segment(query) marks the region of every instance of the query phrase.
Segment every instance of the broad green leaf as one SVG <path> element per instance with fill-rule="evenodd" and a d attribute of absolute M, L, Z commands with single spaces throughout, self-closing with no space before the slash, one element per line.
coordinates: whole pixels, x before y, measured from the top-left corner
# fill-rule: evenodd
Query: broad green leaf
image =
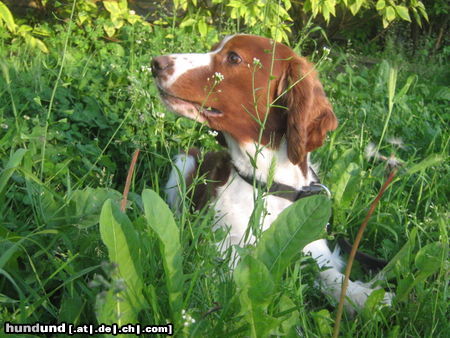
<path fill-rule="evenodd" d="M 183 20 L 179 26 L 181 28 L 193 26 L 196 22 L 196 20 L 192 18 L 188 18 L 188 19 Z"/>
<path fill-rule="evenodd" d="M 25 36 L 25 34 L 30 32 L 34 30 L 33 29 L 31 26 L 23 24 L 24 25 L 20 25 L 17 31 L 17 34 L 19 34 L 23 36 Z"/>
<path fill-rule="evenodd" d="M 445 264 L 448 253 L 448 248 L 445 244 L 438 242 L 434 242 L 423 247 L 417 254 L 415 258 L 415 264 L 419 271 L 413 274 L 409 272 L 406 277 L 399 281 L 397 291 L 397 301 L 404 301 L 415 286 L 420 283 L 425 281 L 430 276 L 439 270 L 442 264 Z"/>
<path fill-rule="evenodd" d="M 205 37 L 207 33 L 208 28 L 206 22 L 202 20 L 200 21 L 199 21 L 197 25 L 199 30 L 200 35 L 203 37 Z"/>
<path fill-rule="evenodd" d="M 345 204 L 343 198 L 344 194 L 348 188 L 349 182 L 353 181 L 353 187 L 357 183 L 359 183 L 355 180 L 351 179 L 355 177 L 355 175 L 359 176 L 360 170 L 359 166 L 355 163 L 351 162 L 348 166 L 342 173 L 339 179 L 334 186 L 336 187 L 333 190 L 334 194 L 333 196 L 335 201 L 337 205 Z"/>
<path fill-rule="evenodd" d="M 109 314 L 109 318 L 103 316 L 102 320 L 108 323 L 116 323 L 120 326 L 125 324 L 137 322 L 137 316 L 142 306 L 142 291 L 143 287 L 142 274 L 142 270 L 140 262 L 140 243 L 139 238 L 132 224 L 126 215 L 120 211 L 118 206 L 109 199 L 104 203 L 100 216 L 100 232 L 101 238 L 108 250 L 110 263 L 111 262 L 117 265 L 118 278 L 116 280 L 122 279 L 126 287 L 115 294 L 111 294 L 103 304 L 103 314 Z"/>
<path fill-rule="evenodd" d="M 394 7 L 390 6 L 387 6 L 386 8 L 385 17 L 388 22 L 389 22 L 393 21 L 396 17 L 395 11 Z"/>
<path fill-rule="evenodd" d="M 116 30 L 114 26 L 111 21 L 109 21 L 103 24 L 103 28 L 108 36 L 109 37 L 113 37 L 116 31 Z"/>
<path fill-rule="evenodd" d="M 267 310 L 268 306 L 273 299 L 275 292 L 275 285 L 269 272 L 266 265 L 249 255 L 247 255 L 240 261 L 233 274 L 234 279 L 238 290 L 241 308 L 241 312 L 249 326 L 250 334 L 251 337 L 265 337 L 278 326 L 280 321 L 268 315 Z"/>
<path fill-rule="evenodd" d="M 425 7 L 422 2 L 419 1 L 418 5 L 419 11 L 426 20 L 428 23 L 429 21 L 429 19 L 427 13 L 425 9 Z"/>
<path fill-rule="evenodd" d="M 238 288 L 242 290 L 247 290 L 250 299 L 253 303 L 266 308 L 270 302 L 274 294 L 275 289 L 275 285 L 267 268 L 264 264 L 253 257 L 247 255 L 242 259 L 241 259 L 233 274 L 234 279 Z"/>
<path fill-rule="evenodd" d="M 439 164 L 446 159 L 445 158 L 442 154 L 432 154 L 420 162 L 416 164 L 415 164 L 408 168 L 407 173 L 411 175 L 419 171 L 422 171 L 432 166 L 438 165 Z"/>
<path fill-rule="evenodd" d="M 118 203 L 121 199 L 121 194 L 115 190 L 103 188 L 98 188 L 94 189 L 89 187 L 82 190 L 75 190 L 70 197 L 69 211 L 72 219 L 71 223 L 77 227 L 84 228 L 92 226 L 97 224 L 102 207 L 107 198 Z"/>
<path fill-rule="evenodd" d="M 255 254 L 256 258 L 265 264 L 272 275 L 275 282 L 279 282 L 284 271 L 291 262 L 292 258 L 296 255 L 309 243 L 318 239 L 323 232 L 331 214 L 331 201 L 326 197 L 321 195 L 317 195 L 301 199 L 285 209 L 272 224 L 270 228 L 263 233 L 260 240 L 257 244 L 255 250 Z"/>
<path fill-rule="evenodd" d="M 39 39 L 32 37 L 32 38 L 34 41 L 35 46 L 42 52 L 48 54 L 49 52 L 48 48 L 47 47 L 43 41 Z"/>
<path fill-rule="evenodd" d="M 354 0 L 352 4 L 349 5 L 349 8 L 352 14 L 352 15 L 356 15 L 359 11 L 363 3 L 363 1 L 359 0 Z"/>
<path fill-rule="evenodd" d="M 434 242 L 426 245 L 418 252 L 415 258 L 415 264 L 418 269 L 422 272 L 430 275 L 437 271 L 441 265 L 444 259 L 446 259 L 445 251 L 445 247 L 443 243 L 438 242 Z"/>
<path fill-rule="evenodd" d="M 0 20 L 4 21 L 9 31 L 13 33 L 15 32 L 17 26 L 16 25 L 12 14 L 9 9 L 4 3 L 0 1 Z"/>
<path fill-rule="evenodd" d="M 408 11 L 408 8 L 404 6 L 399 5 L 394 7 L 399 17 L 406 21 L 412 22 Z"/>
<path fill-rule="evenodd" d="M 358 155 L 354 149 L 347 149 L 339 158 L 334 165 L 331 171 L 331 175 L 327 179 L 330 184 L 331 191 L 333 191 L 333 202 L 337 205 L 345 204 L 346 200 L 353 200 L 353 194 L 359 181 L 358 179 L 361 172 L 360 167 L 355 162 Z"/>
<path fill-rule="evenodd" d="M 386 2 L 385 4 L 385 0 L 378 0 L 376 6 L 376 10 L 380 11 L 385 8 Z"/>
<path fill-rule="evenodd" d="M 117 14 L 120 12 L 119 3 L 116 1 L 103 1 L 103 4 L 106 10 L 112 14 Z"/>
<path fill-rule="evenodd" d="M 323 309 L 319 311 L 312 313 L 312 316 L 319 330 L 320 336 L 324 337 L 328 337 L 331 336 L 333 330 L 332 329 L 333 320 L 328 310 L 327 309 Z"/>
<path fill-rule="evenodd" d="M 3 169 L 0 174 L 0 198 L 2 198 L 5 189 L 9 180 L 12 175 L 18 168 L 24 156 L 27 151 L 26 149 L 19 149 L 14 152 L 14 153 L 10 158 Z"/>
<path fill-rule="evenodd" d="M 379 289 L 372 292 L 371 293 L 364 304 L 363 313 L 363 317 L 369 320 L 379 321 L 381 317 L 378 315 L 377 317 L 377 311 L 384 298 L 385 294 L 385 290 L 383 289 Z"/>
<path fill-rule="evenodd" d="M 414 286 L 415 280 L 414 276 L 410 271 L 404 278 L 399 281 L 396 290 L 396 301 L 400 302 L 406 299 L 406 298 L 412 290 Z"/>
<path fill-rule="evenodd" d="M 147 189 L 142 192 L 142 201 L 148 226 L 157 234 L 160 246 L 161 258 L 164 267 L 166 284 L 167 289 L 169 296 L 169 303 L 173 317 L 178 323 L 180 321 L 183 304 L 183 291 L 185 278 L 183 272 L 182 248 L 180 242 L 180 234 L 175 222 L 171 211 L 167 205 L 156 192 Z"/>
<path fill-rule="evenodd" d="M 417 233 L 417 228 L 413 228 L 410 233 L 408 240 L 393 258 L 389 262 L 378 274 L 382 276 L 387 279 L 393 279 L 396 275 L 395 270 L 397 269 L 401 271 L 408 271 L 409 267 L 412 260 L 412 253 L 414 249 L 416 241 Z"/>

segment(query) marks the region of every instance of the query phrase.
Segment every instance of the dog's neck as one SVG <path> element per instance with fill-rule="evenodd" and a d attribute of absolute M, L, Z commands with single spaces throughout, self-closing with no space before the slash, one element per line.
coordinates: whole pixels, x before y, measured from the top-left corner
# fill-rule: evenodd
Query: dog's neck
<path fill-rule="evenodd" d="M 249 177 L 254 177 L 261 182 L 267 182 L 271 166 L 274 160 L 275 167 L 273 181 L 279 183 L 287 185 L 299 189 L 310 184 L 314 179 L 314 174 L 311 169 L 309 163 L 309 153 L 308 156 L 308 171 L 306 177 L 303 173 L 299 166 L 294 164 L 288 159 L 286 142 L 282 141 L 278 149 L 271 149 L 265 146 L 259 145 L 255 142 L 243 143 L 239 143 L 232 137 L 226 133 L 223 133 L 233 163 L 241 175 Z M 256 158 L 256 168 L 252 167 L 252 162 L 254 163 Z"/>

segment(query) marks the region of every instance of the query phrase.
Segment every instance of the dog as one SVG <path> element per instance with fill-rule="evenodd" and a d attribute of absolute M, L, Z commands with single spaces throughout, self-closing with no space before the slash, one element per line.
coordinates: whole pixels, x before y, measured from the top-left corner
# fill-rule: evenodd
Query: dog
<path fill-rule="evenodd" d="M 220 132 L 221 142 L 227 147 L 227 151 L 206 154 L 199 168 L 198 150 L 178 155 L 166 186 L 168 202 L 172 209 L 178 209 L 181 197 L 179 193 L 180 173 L 188 185 L 195 174 L 206 175 L 209 184 L 196 187 L 193 200 L 196 209 L 200 209 L 206 206 L 214 207 L 217 220 L 216 228 L 223 228 L 228 231 L 225 239 L 220 245 L 220 250 L 224 253 L 230 248 L 236 256 L 235 247 L 254 243 L 256 238 L 247 227 L 253 212 L 255 191 L 253 182 L 266 184 L 271 170 L 273 174 L 273 186 L 279 186 L 278 190 L 294 191 L 295 194 L 273 194 L 263 197 L 267 213 L 260 227 L 264 232 L 283 210 L 294 202 L 304 190 L 319 182 L 308 155 L 323 144 L 327 133 L 337 128 L 338 122 L 313 65 L 287 46 L 264 37 L 241 34 L 226 37 L 212 48 L 210 52 L 202 54 L 176 54 L 159 56 L 152 59 L 152 72 L 162 100 L 168 108 L 177 114 L 205 124 L 212 129 Z M 324 292 L 339 300 L 343 276 L 341 272 L 343 262 L 337 250 L 331 252 L 324 238 L 306 245 L 303 251 L 313 257 L 321 270 L 319 278 Z M 347 291 L 346 310 L 351 313 L 363 307 L 368 297 L 374 290 L 370 285 L 350 281 Z M 384 303 L 391 304 L 392 294 L 386 292 Z"/>

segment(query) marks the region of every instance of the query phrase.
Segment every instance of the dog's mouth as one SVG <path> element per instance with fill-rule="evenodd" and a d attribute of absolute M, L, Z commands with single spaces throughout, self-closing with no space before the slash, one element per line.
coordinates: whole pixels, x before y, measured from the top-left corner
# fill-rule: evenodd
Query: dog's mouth
<path fill-rule="evenodd" d="M 219 110 L 212 107 L 205 106 L 205 105 L 200 103 L 181 98 L 177 96 L 170 94 L 158 86 L 159 91 L 162 99 L 167 106 L 176 113 L 183 116 L 200 121 L 201 122 L 206 121 L 210 118 L 220 117 L 224 114 Z"/>

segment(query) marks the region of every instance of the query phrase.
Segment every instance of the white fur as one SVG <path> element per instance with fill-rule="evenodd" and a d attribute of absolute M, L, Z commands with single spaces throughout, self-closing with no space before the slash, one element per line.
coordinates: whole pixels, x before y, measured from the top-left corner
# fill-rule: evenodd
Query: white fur
<path fill-rule="evenodd" d="M 171 209 L 177 212 L 181 211 L 180 210 L 181 195 L 184 194 L 180 187 L 185 186 L 186 179 L 193 173 L 196 168 L 196 160 L 193 156 L 185 154 L 180 154 L 175 157 L 173 167 L 172 169 L 165 187 L 165 192 L 167 197 L 167 201 Z M 181 184 L 181 180 L 183 180 L 183 184 Z"/>
<path fill-rule="evenodd" d="M 194 53 L 196 54 L 173 54 L 168 56 L 174 61 L 174 72 L 169 76 L 167 80 L 162 82 L 162 84 L 165 88 L 169 88 L 178 78 L 187 72 L 193 69 L 203 67 L 210 67 L 213 53 L 208 53 L 200 54 Z"/>
<path fill-rule="evenodd" d="M 172 60 L 174 64 L 173 68 L 174 70 L 173 74 L 169 76 L 166 81 L 162 81 L 161 84 L 164 88 L 168 88 L 174 84 L 178 78 L 187 72 L 196 68 L 205 67 L 210 67 L 211 65 L 212 59 L 215 54 L 219 53 L 227 42 L 235 36 L 231 35 L 224 38 L 214 51 L 207 53 L 176 54 L 168 55 Z"/>
<path fill-rule="evenodd" d="M 248 231 L 248 224 L 254 208 L 254 194 L 253 187 L 245 181 L 232 169 L 231 174 L 226 184 L 217 189 L 217 198 L 210 204 L 214 207 L 217 221 L 214 229 L 222 228 L 228 231 L 228 235 L 219 246 L 220 250 L 223 254 L 231 247 L 232 267 L 236 265 L 238 256 L 234 246 L 242 246 L 255 243 L 255 236 L 249 232 L 245 241 L 245 236 Z M 229 136 L 224 134 L 233 163 L 242 174 L 253 175 L 254 169 L 247 157 L 250 156 L 257 159 L 256 177 L 262 181 L 266 181 L 273 158 L 275 158 L 276 164 L 274 178 L 276 182 L 283 183 L 298 188 L 309 185 L 313 179 L 311 171 L 305 178 L 298 166 L 292 164 L 287 157 L 286 145 L 282 144 L 277 152 L 266 148 L 256 156 L 257 146 L 250 143 L 239 145 Z M 325 239 L 321 239 L 306 245 L 302 252 L 311 255 L 321 269 L 320 276 L 320 285 L 324 292 L 338 301 L 344 275 L 340 272 L 344 264 L 339 254 L 339 250 L 331 252 Z M 347 292 L 347 300 L 345 306 L 348 312 L 352 313 L 356 309 L 362 308 L 367 298 L 374 289 L 363 283 L 350 281 Z M 263 199 L 267 213 L 261 224 L 261 228 L 264 232 L 284 209 L 293 202 L 273 195 L 269 195 Z M 386 293 L 384 303 L 391 304 L 392 294 Z"/>

